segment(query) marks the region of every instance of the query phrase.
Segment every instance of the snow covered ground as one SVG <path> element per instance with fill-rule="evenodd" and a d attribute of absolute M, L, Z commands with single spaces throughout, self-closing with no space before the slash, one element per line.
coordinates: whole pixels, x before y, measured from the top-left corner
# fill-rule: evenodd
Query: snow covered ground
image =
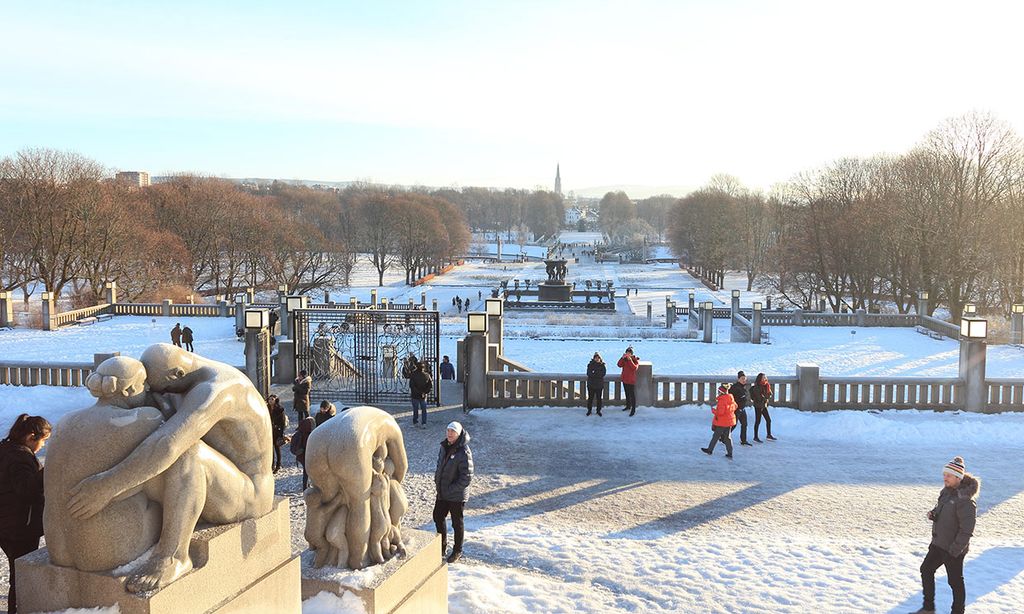
<path fill-rule="evenodd" d="M 834 412 L 809 414 L 783 409 L 773 410 L 773 429 L 779 441 L 737 448 L 734 461 L 725 460 L 721 446 L 710 459 L 699 451 L 709 438 L 710 413 L 705 406 L 674 409 L 642 408 L 633 419 L 610 407 L 603 418 L 585 418 L 581 409 L 514 409 L 475 411 L 464 417 L 459 409 L 432 410 L 430 430 L 405 430 L 412 471 L 406 481 L 411 506 L 405 524 L 430 529 L 433 465 L 445 422 L 460 418 L 471 435 L 477 472 L 467 513 L 466 558 L 450 568 L 450 611 L 456 614 L 507 612 L 907 612 L 919 607 L 918 567 L 930 540 L 926 517 L 941 486 L 941 468 L 953 455 L 964 455 L 968 469 L 982 479 L 978 525 L 965 568 L 969 612 L 1018 613 L 1024 600 L 1024 537 L 1019 528 L 1024 509 L 1024 477 L 1019 460 L 1024 452 L 1024 416 L 913 412 Z M 0 387 L 0 408 L 21 407 L 54 418 L 91 401 L 83 390 Z M 290 466 L 277 476 L 278 493 L 292 498 L 293 544 L 300 550 L 303 513 L 297 468 Z M 323 598 L 308 604 L 307 612 L 329 612 L 340 602 Z M 939 612 L 949 608 L 949 590 L 941 576 L 938 580 Z M 409 423 L 408 412 L 400 412 L 400 424 Z"/>

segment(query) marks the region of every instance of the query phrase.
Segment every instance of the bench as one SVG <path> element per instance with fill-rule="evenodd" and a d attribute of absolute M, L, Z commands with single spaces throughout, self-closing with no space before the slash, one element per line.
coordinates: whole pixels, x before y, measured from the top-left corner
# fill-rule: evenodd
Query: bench
<path fill-rule="evenodd" d="M 941 340 L 945 337 L 941 333 L 928 329 L 922 326 L 918 326 L 914 328 L 918 333 L 923 334 L 937 340 Z"/>
<path fill-rule="evenodd" d="M 76 320 L 76 324 L 80 326 L 86 326 L 91 325 L 97 323 L 98 319 L 95 317 L 87 317 Z"/>
<path fill-rule="evenodd" d="M 113 318 L 113 314 L 107 313 L 103 314 L 99 314 L 94 317 L 98 321 L 105 321 Z"/>

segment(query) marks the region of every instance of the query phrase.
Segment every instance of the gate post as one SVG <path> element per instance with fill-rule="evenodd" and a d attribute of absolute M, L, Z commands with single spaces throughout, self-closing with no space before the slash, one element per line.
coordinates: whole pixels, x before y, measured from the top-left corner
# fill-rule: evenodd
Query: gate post
<path fill-rule="evenodd" d="M 487 357 L 488 348 L 486 333 L 469 333 L 464 340 L 464 349 L 466 358 L 465 369 L 465 409 L 486 407 L 487 397 Z"/>
<path fill-rule="evenodd" d="M 265 399 L 270 394 L 270 356 L 269 311 L 265 309 L 246 309 L 245 314 L 245 361 L 246 373 L 256 388 Z"/>
<path fill-rule="evenodd" d="M 295 341 L 285 339 L 277 342 L 278 349 L 274 375 L 274 383 L 281 384 L 289 384 L 294 380 L 297 374 L 296 364 Z"/>

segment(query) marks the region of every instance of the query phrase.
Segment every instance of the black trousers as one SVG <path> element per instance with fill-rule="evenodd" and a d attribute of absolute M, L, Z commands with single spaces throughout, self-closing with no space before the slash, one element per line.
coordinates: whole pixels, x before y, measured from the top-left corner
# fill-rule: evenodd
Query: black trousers
<path fill-rule="evenodd" d="M 737 425 L 732 427 L 732 432 L 739 426 L 741 430 L 741 434 L 740 439 L 742 444 L 748 441 L 747 436 L 747 432 L 748 416 L 745 408 L 740 408 L 735 411 L 735 413 L 737 420 Z"/>
<path fill-rule="evenodd" d="M 767 405 L 762 408 L 755 406 L 754 408 L 755 412 L 754 435 L 755 439 L 759 438 L 759 428 L 763 418 L 766 426 L 766 434 L 768 437 L 772 437 L 771 430 L 771 419 Z"/>
<path fill-rule="evenodd" d="M 966 596 L 965 583 L 963 575 L 963 565 L 967 550 L 956 558 L 952 558 L 946 551 L 934 545 L 930 545 L 928 552 L 920 568 L 924 598 L 924 609 L 935 609 L 935 571 L 942 566 L 946 566 L 947 580 L 953 595 L 951 613 L 960 614 L 965 611 Z"/>
<path fill-rule="evenodd" d="M 442 534 L 442 556 L 447 544 L 447 529 L 446 520 L 449 513 L 452 521 L 452 526 L 454 534 L 454 541 L 453 552 L 462 552 L 464 537 L 464 510 L 465 502 L 445 501 L 437 499 L 433 511 L 433 517 L 437 533 Z"/>
<path fill-rule="evenodd" d="M 38 549 L 40 538 L 35 536 L 35 538 L 10 540 L 11 539 L 0 539 L 0 546 L 7 557 L 10 571 L 10 580 L 8 596 L 8 607 L 7 611 L 9 614 L 17 612 L 15 563 L 15 559 Z"/>
<path fill-rule="evenodd" d="M 588 414 L 592 410 L 595 399 L 596 401 L 597 412 L 600 413 L 602 409 L 604 387 L 603 383 L 600 385 L 592 385 L 588 382 L 587 387 L 587 404 Z"/>
<path fill-rule="evenodd" d="M 624 382 L 623 386 L 626 400 L 626 410 L 635 410 L 636 406 L 635 384 L 625 384 Z"/>
<path fill-rule="evenodd" d="M 188 341 L 184 342 L 184 349 L 185 349 L 190 352 L 194 352 L 193 344 L 191 341 Z"/>

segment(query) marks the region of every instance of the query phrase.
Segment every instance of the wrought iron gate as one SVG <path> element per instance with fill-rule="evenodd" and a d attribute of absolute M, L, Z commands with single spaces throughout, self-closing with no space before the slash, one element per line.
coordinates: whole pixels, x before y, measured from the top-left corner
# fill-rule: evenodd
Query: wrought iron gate
<path fill-rule="evenodd" d="M 294 311 L 296 371 L 305 370 L 313 380 L 311 400 L 324 400 L 363 404 L 407 403 L 409 399 L 407 362 L 413 357 L 421 362 L 434 384 L 426 402 L 439 406 L 439 314 L 435 311 L 338 308 L 332 309 L 315 308 Z"/>

